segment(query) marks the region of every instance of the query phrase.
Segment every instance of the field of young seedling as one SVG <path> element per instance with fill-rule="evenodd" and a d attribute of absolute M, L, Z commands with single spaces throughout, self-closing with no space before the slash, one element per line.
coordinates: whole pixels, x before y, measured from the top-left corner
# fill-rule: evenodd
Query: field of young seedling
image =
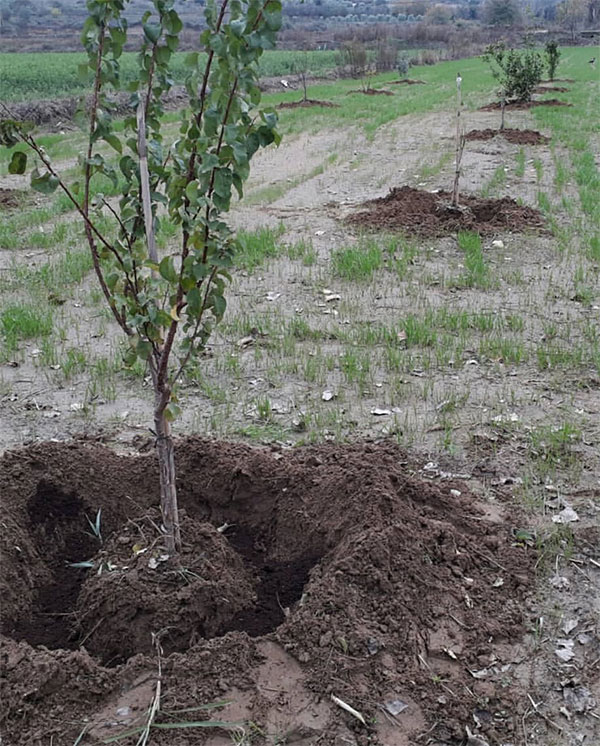
<path fill-rule="evenodd" d="M 454 181 L 456 76 L 462 75 L 464 131 L 500 128 L 497 85 L 482 59 L 469 59 L 409 70 L 415 85 L 400 85 L 394 74 L 308 86 L 308 98 L 333 104 L 280 109 L 281 144 L 256 155 L 244 197 L 229 215 L 241 239 L 224 319 L 186 372 L 179 394 L 182 416 L 176 420 L 178 475 L 185 530 L 181 566 L 162 572 L 157 542 L 155 439 L 151 431 L 152 387 L 142 364 L 125 369 L 122 337 L 96 283 L 81 224 L 65 196 L 32 193 L 26 177 L 7 174 L 12 150 L 0 149 L 0 426 L 4 603 L 0 649 L 4 671 L 0 723 L 7 745 L 136 744 L 152 711 L 151 744 L 294 744 L 408 746 L 569 746 L 600 743 L 600 79 L 588 61 L 598 49 L 564 48 L 556 79 L 534 96 L 534 107 L 506 110 L 506 127 L 544 136 L 476 134 L 464 144 L 458 209 L 447 205 Z M 73 182 L 85 136 L 65 122 L 63 131 L 38 136 L 55 164 Z M 265 96 L 274 106 L 302 99 L 301 85 L 295 89 Z M 158 236 L 159 251 L 167 254 L 176 229 L 164 220 Z M 166 115 L 173 138 L 178 134 L 178 114 Z M 201 556 L 186 547 L 186 540 L 207 547 Z M 93 188 L 110 196 L 113 186 L 96 181 Z"/>

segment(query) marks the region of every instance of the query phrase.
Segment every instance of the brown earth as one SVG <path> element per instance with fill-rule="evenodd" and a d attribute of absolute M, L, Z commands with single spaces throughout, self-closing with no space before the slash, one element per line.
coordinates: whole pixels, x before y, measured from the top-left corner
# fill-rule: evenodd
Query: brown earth
<path fill-rule="evenodd" d="M 516 144 L 532 145 L 543 144 L 547 144 L 551 139 L 534 130 L 524 130 L 508 128 L 501 130 L 487 128 L 489 129 L 475 129 L 470 131 L 465 135 L 465 139 L 471 141 L 485 141 L 490 140 L 497 136 L 501 136 L 509 142 Z"/>
<path fill-rule="evenodd" d="M 403 79 L 401 80 L 396 81 L 392 81 L 388 84 L 397 85 L 404 85 L 402 84 L 411 85 L 417 85 L 426 84 L 425 81 L 420 80 L 408 79 Z"/>
<path fill-rule="evenodd" d="M 276 107 L 279 109 L 285 109 L 308 108 L 317 106 L 331 108 L 339 108 L 338 105 L 331 102 L 309 99 L 291 102 L 283 102 Z"/>
<path fill-rule="evenodd" d="M 558 78 L 553 79 L 555 80 L 544 79 L 546 80 L 541 80 L 540 83 L 553 83 L 560 82 L 573 83 L 578 82 L 574 79 L 566 78 L 562 79 Z"/>
<path fill-rule="evenodd" d="M 573 106 L 570 103 L 556 99 L 547 99 L 549 100 L 521 102 L 510 102 L 505 105 L 505 110 L 525 110 L 540 106 Z M 499 110 L 503 107 L 501 102 L 493 102 L 477 109 L 480 111 L 494 111 Z"/>
<path fill-rule="evenodd" d="M 393 92 L 383 89 L 374 89 L 370 88 L 365 90 L 361 89 L 353 89 L 348 91 L 347 95 L 358 93 L 369 95 L 385 95 L 390 96 L 394 95 Z"/>
<path fill-rule="evenodd" d="M 18 207 L 20 203 L 22 193 L 20 191 L 11 189 L 4 188 L 0 188 L 0 209 L 8 209 Z"/>
<path fill-rule="evenodd" d="M 184 548 L 179 562 L 165 557 L 156 513 L 157 471 L 153 455 L 123 457 L 96 445 L 46 443 L 5 454 L 0 461 L 0 486 L 3 496 L 1 680 L 0 727 L 10 746 L 72 744 L 85 729 L 79 746 L 92 746 L 144 722 L 158 684 L 155 632 L 162 646 L 159 723 L 203 719 L 201 714 L 169 713 L 225 700 L 216 717 L 223 721 L 253 722 L 252 743 L 339 744 L 406 746 L 419 742 L 460 744 L 468 727 L 494 744 L 514 742 L 524 695 L 516 681 L 505 687 L 515 649 L 502 646 L 521 640 L 533 582 L 534 552 L 511 538 L 520 518 L 476 499 L 456 477 L 437 484 L 416 478 L 405 452 L 390 444 L 329 445 L 282 451 L 191 438 L 178 443 L 177 454 Z M 152 744 L 228 744 L 216 730 L 192 728 L 173 732 L 154 729 Z M 89 527 L 100 509 L 102 544 Z M 365 723 L 346 711 L 332 696 L 359 711 Z M 480 671 L 488 668 L 503 672 L 496 682 Z M 78 569 L 67 563 L 93 561 L 93 569 Z M 135 744 L 138 733 L 119 743 Z"/>
<path fill-rule="evenodd" d="M 567 92 L 571 89 L 563 86 L 545 86 L 541 85 L 534 88 L 534 93 L 538 93 L 559 92 Z"/>
<path fill-rule="evenodd" d="M 394 188 L 384 197 L 364 203 L 369 209 L 351 215 L 347 220 L 353 225 L 375 229 L 394 230 L 404 230 L 422 236 L 438 236 L 451 234 L 461 230 L 476 231 L 483 235 L 504 231 L 518 232 L 528 229 L 543 230 L 545 223 L 542 213 L 535 209 L 520 205 L 512 198 L 490 199 L 481 198 L 471 195 L 460 196 L 460 205 L 457 209 L 451 206 L 452 193 L 443 190 L 432 192 L 404 186 Z"/>

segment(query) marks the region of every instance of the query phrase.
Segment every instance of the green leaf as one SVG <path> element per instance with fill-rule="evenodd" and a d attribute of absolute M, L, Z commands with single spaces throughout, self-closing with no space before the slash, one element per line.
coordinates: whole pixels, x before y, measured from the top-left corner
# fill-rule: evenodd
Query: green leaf
<path fill-rule="evenodd" d="M 242 38 L 244 31 L 246 27 L 246 22 L 245 17 L 237 20 L 233 21 L 229 24 L 232 32 L 237 39 Z"/>
<path fill-rule="evenodd" d="M 27 156 L 25 152 L 17 151 L 13 153 L 11 160 L 9 164 L 8 170 L 10 174 L 22 174 L 25 172 L 27 163 Z"/>
<path fill-rule="evenodd" d="M 152 352 L 152 345 L 149 341 L 140 339 L 137 343 L 136 348 L 136 352 L 139 358 L 144 360 L 148 360 Z"/>
<path fill-rule="evenodd" d="M 148 41 L 152 44 L 156 44 L 160 38 L 162 31 L 161 25 L 159 24 L 147 22 L 143 24 L 143 30 L 146 37 Z"/>
<path fill-rule="evenodd" d="M 226 308 L 226 300 L 224 296 L 215 294 L 212 298 L 212 305 L 214 314 L 218 319 L 222 318 L 225 312 Z"/>
<path fill-rule="evenodd" d="M 164 16 L 164 23 L 165 27 L 169 34 L 176 35 L 180 33 L 183 28 L 183 24 L 179 16 L 176 11 L 172 10 Z"/>
<path fill-rule="evenodd" d="M 59 185 L 59 179 L 49 173 L 46 173 L 40 176 L 37 169 L 31 174 L 31 186 L 35 190 L 45 194 L 50 194 L 54 192 Z"/>
<path fill-rule="evenodd" d="M 159 265 L 159 272 L 162 277 L 170 283 L 174 283 L 178 282 L 178 275 L 175 269 L 173 262 L 173 257 L 169 256 L 165 256 L 161 261 Z"/>
<path fill-rule="evenodd" d="M 168 421 L 172 421 L 181 414 L 181 408 L 176 404 L 174 402 L 170 402 L 165 408 L 165 416 Z"/>
<path fill-rule="evenodd" d="M 119 153 L 122 153 L 122 144 L 119 138 L 114 134 L 110 133 L 103 136 L 104 141 L 105 141 Z"/>

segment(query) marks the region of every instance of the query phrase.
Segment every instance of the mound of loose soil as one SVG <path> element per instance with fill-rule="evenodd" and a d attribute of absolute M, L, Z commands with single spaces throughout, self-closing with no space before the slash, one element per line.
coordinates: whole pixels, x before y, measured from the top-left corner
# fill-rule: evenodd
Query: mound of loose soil
<path fill-rule="evenodd" d="M 348 95 L 358 93 L 366 95 L 385 95 L 390 96 L 394 95 L 393 92 L 383 89 L 371 89 L 373 88 L 365 90 L 361 89 L 355 89 L 348 91 Z"/>
<path fill-rule="evenodd" d="M 22 194 L 18 191 L 12 189 L 0 188 L 0 209 L 7 209 L 14 208 L 19 206 Z"/>
<path fill-rule="evenodd" d="M 202 719 L 202 712 L 168 714 L 226 699 L 215 719 L 255 723 L 252 743 L 272 743 L 273 733 L 291 743 L 409 746 L 421 735 L 457 744 L 477 721 L 490 743 L 513 742 L 514 719 L 525 699 L 516 682 L 504 687 L 512 659 L 502 646 L 520 639 L 533 576 L 533 552 L 512 542 L 511 531 L 519 519 L 478 502 L 459 481 L 434 484 L 411 477 L 404 452 L 391 444 L 309 447 L 283 452 L 191 438 L 176 446 L 184 548 L 178 562 L 165 556 L 156 512 L 157 470 L 153 455 L 123 457 L 98 446 L 50 443 L 6 454 L 0 461 L 0 488 L 3 498 L 0 659 L 2 663 L 0 727 L 10 746 L 74 743 L 85 726 L 80 746 L 93 746 L 143 723 L 155 693 L 158 666 L 151 633 L 159 635 L 163 650 L 159 722 Z M 155 730 L 150 741 L 158 746 L 230 743 L 209 729 Z M 470 672 L 507 664 L 496 684 Z M 361 712 L 365 726 L 331 698 L 331 694 Z M 100 508 L 102 543 L 89 528 Z M 92 561 L 93 569 L 79 569 L 68 563 Z"/>
<path fill-rule="evenodd" d="M 505 105 L 505 110 L 527 110 L 534 107 L 541 106 L 567 106 L 569 107 L 573 105 L 570 103 L 556 99 L 549 99 L 540 101 L 536 100 L 525 102 L 510 102 Z M 499 110 L 503 107 L 501 102 L 494 102 L 479 108 L 479 111 L 494 111 Z"/>
<path fill-rule="evenodd" d="M 567 92 L 571 89 L 563 86 L 537 86 L 533 92 L 542 94 L 552 92 Z"/>
<path fill-rule="evenodd" d="M 451 193 L 446 191 L 432 192 L 405 186 L 398 188 L 393 188 L 387 196 L 364 203 L 367 209 L 349 216 L 348 221 L 352 224 L 373 229 L 402 230 L 422 236 L 439 236 L 452 234 L 460 230 L 476 231 L 482 235 L 503 231 L 519 232 L 525 229 L 542 229 L 545 225 L 543 215 L 533 208 L 522 206 L 509 197 L 498 199 L 485 199 L 464 194 L 460 199 L 460 208 L 451 207 Z"/>
<path fill-rule="evenodd" d="M 426 84 L 426 82 L 421 80 L 409 79 L 401 79 L 403 80 L 392 81 L 388 84 L 397 85 L 417 85 Z"/>
<path fill-rule="evenodd" d="M 477 130 L 471 130 L 465 135 L 465 139 L 471 141 L 485 141 L 490 140 L 497 136 L 501 136 L 509 142 L 516 144 L 523 144 L 530 145 L 545 144 L 549 142 L 549 138 L 534 130 L 523 130 L 508 128 L 502 130 L 491 129 Z"/>
<path fill-rule="evenodd" d="M 290 102 L 283 102 L 276 107 L 279 109 L 285 109 L 308 108 L 319 106 L 320 107 L 335 108 L 339 108 L 338 105 L 331 102 L 309 99 L 305 100 Z"/>

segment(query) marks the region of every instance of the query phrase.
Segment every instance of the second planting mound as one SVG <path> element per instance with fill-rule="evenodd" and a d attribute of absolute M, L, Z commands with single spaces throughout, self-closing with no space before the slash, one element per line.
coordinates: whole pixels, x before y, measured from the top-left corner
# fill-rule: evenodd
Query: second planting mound
<path fill-rule="evenodd" d="M 534 130 L 523 130 L 508 128 L 501 130 L 489 129 L 479 130 L 475 129 L 470 131 L 465 135 L 465 139 L 469 141 L 477 140 L 482 141 L 490 140 L 499 135 L 509 142 L 515 144 L 529 145 L 546 144 L 549 142 L 549 138 Z"/>
<path fill-rule="evenodd" d="M 526 229 L 543 229 L 545 224 L 542 214 L 536 209 L 520 205 L 509 197 L 498 199 L 486 199 L 468 195 L 460 196 L 460 208 L 451 207 L 452 193 L 445 191 L 431 192 L 404 186 L 393 189 L 384 197 L 368 201 L 364 205 L 367 209 L 349 216 L 347 220 L 353 225 L 374 229 L 405 231 L 422 236 L 442 236 L 465 230 L 475 231 L 483 235 L 504 231 L 521 232 Z"/>

